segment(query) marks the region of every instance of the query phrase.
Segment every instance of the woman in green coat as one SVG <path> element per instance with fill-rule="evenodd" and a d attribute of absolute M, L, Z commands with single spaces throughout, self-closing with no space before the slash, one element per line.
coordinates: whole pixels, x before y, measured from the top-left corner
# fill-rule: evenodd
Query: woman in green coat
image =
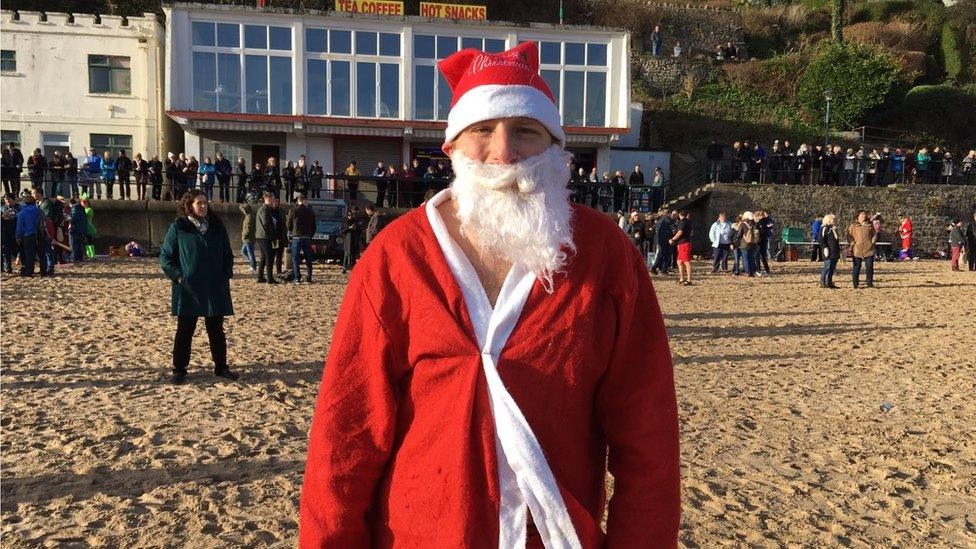
<path fill-rule="evenodd" d="M 228 368 L 225 335 L 223 329 L 223 316 L 234 315 L 229 282 L 233 275 L 233 257 L 227 232 L 221 220 L 210 212 L 207 197 L 201 190 L 191 189 L 184 194 L 179 203 L 179 216 L 170 226 L 163 244 L 160 259 L 163 271 L 172 282 L 172 314 L 177 317 L 177 328 L 174 342 L 172 383 L 181 385 L 185 380 L 190 357 L 191 340 L 199 317 L 204 317 L 216 375 L 235 381 L 239 376 Z"/>

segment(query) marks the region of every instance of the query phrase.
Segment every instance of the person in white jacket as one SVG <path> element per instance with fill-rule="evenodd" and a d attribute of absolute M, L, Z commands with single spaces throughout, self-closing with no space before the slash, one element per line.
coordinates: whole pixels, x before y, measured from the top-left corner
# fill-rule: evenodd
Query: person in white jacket
<path fill-rule="evenodd" d="M 721 264 L 723 272 L 728 272 L 728 262 L 731 248 L 732 238 L 732 225 L 726 220 L 726 214 L 723 212 L 719 214 L 717 221 L 712 224 L 709 232 L 709 236 L 713 249 L 713 259 L 712 274 L 718 273 L 719 265 Z"/>

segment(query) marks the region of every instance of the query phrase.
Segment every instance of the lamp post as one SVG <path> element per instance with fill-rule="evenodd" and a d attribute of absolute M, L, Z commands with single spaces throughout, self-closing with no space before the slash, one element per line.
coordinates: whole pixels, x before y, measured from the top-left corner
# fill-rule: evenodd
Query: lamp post
<path fill-rule="evenodd" d="M 822 93 L 826 101 L 825 124 L 824 147 L 825 152 L 828 146 L 829 139 L 830 117 L 831 102 L 833 97 L 833 90 L 829 88 Z"/>

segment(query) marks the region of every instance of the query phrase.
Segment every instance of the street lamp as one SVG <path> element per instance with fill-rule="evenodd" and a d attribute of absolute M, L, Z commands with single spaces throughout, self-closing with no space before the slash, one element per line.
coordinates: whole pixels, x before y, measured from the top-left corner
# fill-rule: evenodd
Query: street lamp
<path fill-rule="evenodd" d="M 830 114 L 831 102 L 833 98 L 834 93 L 832 89 L 828 88 L 822 93 L 826 101 L 825 124 L 824 147 L 825 152 L 829 142 Z"/>

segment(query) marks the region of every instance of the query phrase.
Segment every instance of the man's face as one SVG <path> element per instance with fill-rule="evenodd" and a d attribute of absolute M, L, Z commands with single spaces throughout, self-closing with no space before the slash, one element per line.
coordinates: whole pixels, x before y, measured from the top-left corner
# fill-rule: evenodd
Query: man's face
<path fill-rule="evenodd" d="M 860 223 L 865 223 L 867 219 L 867 215 L 864 213 L 859 213 L 857 218 Z"/>
<path fill-rule="evenodd" d="M 454 141 L 443 145 L 444 152 L 450 155 L 456 150 L 473 161 L 489 164 L 512 164 L 541 154 L 553 143 L 553 139 L 544 125 L 533 119 L 521 117 L 495 119 L 476 123 L 463 130 Z"/>
<path fill-rule="evenodd" d="M 724 214 L 720 214 L 718 218 L 719 222 L 723 223 L 726 221 L 726 217 Z"/>

